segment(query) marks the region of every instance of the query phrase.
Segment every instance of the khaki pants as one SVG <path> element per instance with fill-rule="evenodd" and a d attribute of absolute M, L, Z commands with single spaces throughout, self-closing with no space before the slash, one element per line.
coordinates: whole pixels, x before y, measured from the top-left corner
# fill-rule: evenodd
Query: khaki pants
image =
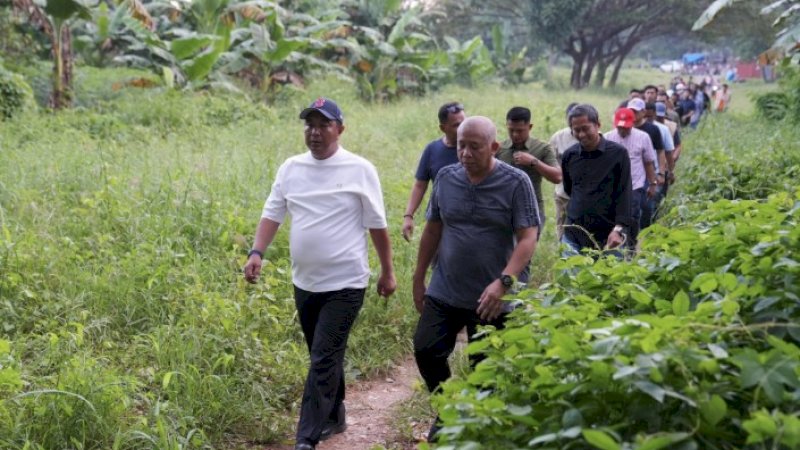
<path fill-rule="evenodd" d="M 555 203 L 556 229 L 557 237 L 560 243 L 563 233 L 563 228 L 565 224 L 566 218 L 566 210 L 569 199 L 560 197 L 559 195 L 554 195 Z"/>

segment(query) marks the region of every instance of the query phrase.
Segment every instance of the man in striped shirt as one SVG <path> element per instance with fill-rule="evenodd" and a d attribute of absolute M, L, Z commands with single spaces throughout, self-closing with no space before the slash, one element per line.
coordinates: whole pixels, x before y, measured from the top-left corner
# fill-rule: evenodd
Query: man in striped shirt
<path fill-rule="evenodd" d="M 607 140 L 621 145 L 627 149 L 630 160 L 630 165 L 632 188 L 631 210 L 632 224 L 630 228 L 629 245 L 631 249 L 635 250 L 640 227 L 639 223 L 644 202 L 655 195 L 657 186 L 655 167 L 656 153 L 652 145 L 652 141 L 647 133 L 638 129 L 634 128 L 635 114 L 630 108 L 620 108 L 614 113 L 614 129 L 604 135 Z"/>

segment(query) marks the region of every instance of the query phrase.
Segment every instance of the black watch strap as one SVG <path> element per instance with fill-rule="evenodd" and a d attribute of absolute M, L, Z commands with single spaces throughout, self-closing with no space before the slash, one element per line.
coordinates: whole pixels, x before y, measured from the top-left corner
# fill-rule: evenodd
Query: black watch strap
<path fill-rule="evenodd" d="M 260 251 L 255 249 L 251 249 L 248 254 L 248 258 L 254 254 L 256 254 L 261 258 L 263 259 L 263 252 Z"/>

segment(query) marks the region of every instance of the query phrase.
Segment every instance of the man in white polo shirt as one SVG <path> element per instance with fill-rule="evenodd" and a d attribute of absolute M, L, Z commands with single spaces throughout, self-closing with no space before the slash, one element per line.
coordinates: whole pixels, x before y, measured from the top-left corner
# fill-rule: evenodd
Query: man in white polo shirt
<path fill-rule="evenodd" d="M 345 128 L 341 109 L 331 99 L 319 98 L 299 114 L 305 122 L 305 142 L 309 152 L 290 157 L 279 168 L 269 196 L 266 201 L 244 272 L 247 281 L 254 284 L 260 272 L 264 252 L 275 236 L 287 213 L 291 216 L 290 249 L 296 306 L 310 355 L 310 365 L 302 400 L 295 450 L 314 450 L 319 441 L 345 430 L 344 393 L 344 355 L 350 330 L 362 305 L 369 278 L 366 231 L 368 230 L 381 264 L 377 287 L 378 295 L 390 296 L 396 288 L 391 249 L 381 189 L 376 169 L 365 159 L 342 148 L 338 141 Z"/>

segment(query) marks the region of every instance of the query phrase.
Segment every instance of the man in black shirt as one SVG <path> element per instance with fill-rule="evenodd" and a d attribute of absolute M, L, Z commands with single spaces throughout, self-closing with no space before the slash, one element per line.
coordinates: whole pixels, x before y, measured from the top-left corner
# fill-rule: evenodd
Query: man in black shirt
<path fill-rule="evenodd" d="M 562 242 L 577 252 L 584 248 L 607 249 L 617 249 L 625 242 L 628 229 L 631 223 L 631 209 L 632 187 L 629 156 L 627 150 L 621 145 L 608 141 L 599 133 L 600 125 L 597 111 L 592 105 L 585 104 L 574 107 L 569 114 L 569 123 L 573 136 L 580 142 L 566 150 L 562 157 L 563 182 L 565 191 L 571 198 L 567 207 L 567 219 Z"/>

